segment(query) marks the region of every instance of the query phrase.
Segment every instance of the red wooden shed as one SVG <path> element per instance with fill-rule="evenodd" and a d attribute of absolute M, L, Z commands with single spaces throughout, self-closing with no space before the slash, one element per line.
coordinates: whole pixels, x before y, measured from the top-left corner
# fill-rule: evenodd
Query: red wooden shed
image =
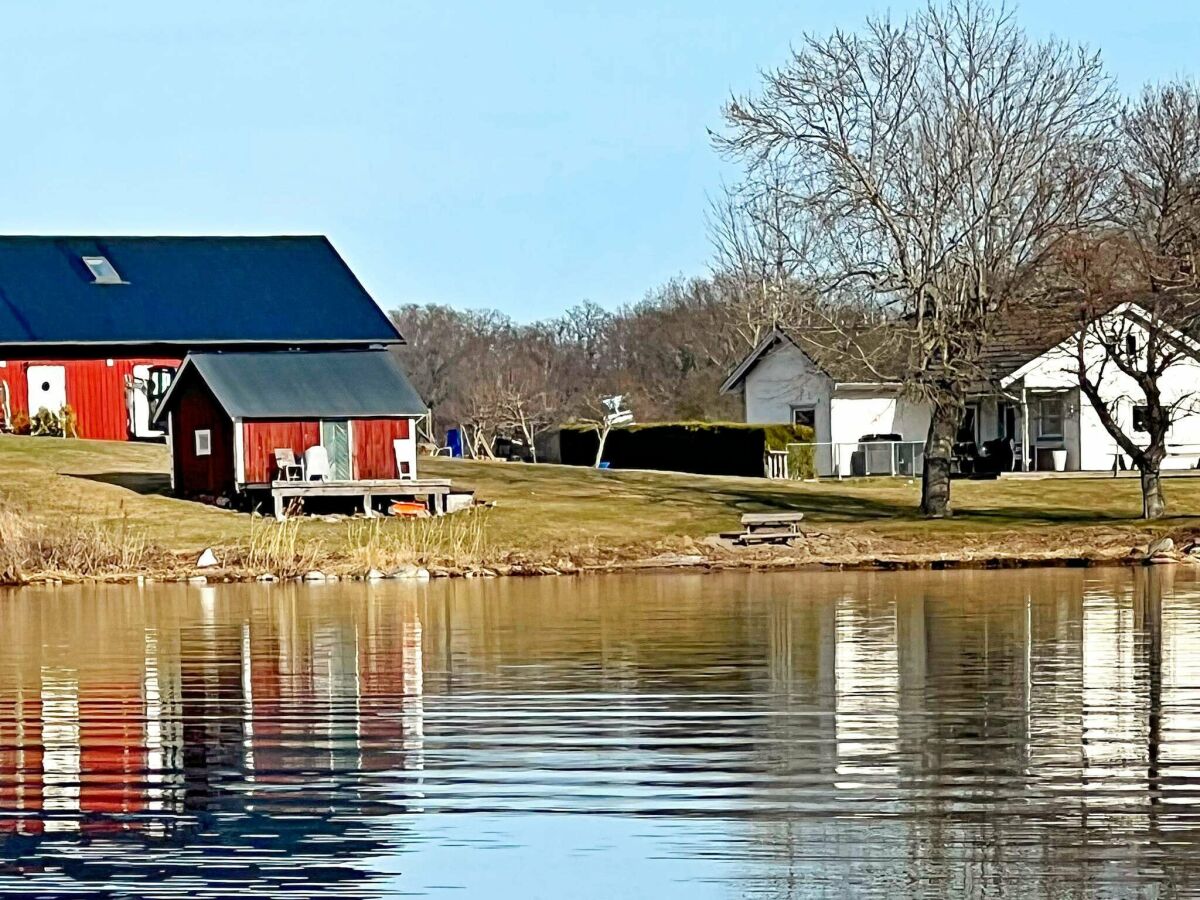
<path fill-rule="evenodd" d="M 172 487 L 184 496 L 227 496 L 268 488 L 282 476 L 276 467 L 275 450 L 290 448 L 299 460 L 311 446 L 323 446 L 328 457 L 331 483 L 416 478 L 416 422 L 428 412 L 390 351 L 371 350 L 190 353 L 155 413 L 155 421 L 166 427 L 172 452 Z"/>

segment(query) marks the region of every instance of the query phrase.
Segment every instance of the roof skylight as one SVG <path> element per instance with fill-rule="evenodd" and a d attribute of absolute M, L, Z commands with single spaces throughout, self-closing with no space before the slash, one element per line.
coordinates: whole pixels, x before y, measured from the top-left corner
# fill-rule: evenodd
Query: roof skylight
<path fill-rule="evenodd" d="M 125 283 L 113 265 L 104 256 L 86 256 L 81 259 L 90 271 L 96 284 L 121 284 Z"/>

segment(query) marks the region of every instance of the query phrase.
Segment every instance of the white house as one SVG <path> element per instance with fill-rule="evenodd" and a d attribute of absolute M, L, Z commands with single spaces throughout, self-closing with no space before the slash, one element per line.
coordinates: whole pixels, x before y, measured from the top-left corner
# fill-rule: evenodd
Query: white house
<path fill-rule="evenodd" d="M 746 422 L 787 422 L 812 426 L 817 444 L 818 474 L 916 474 L 929 423 L 927 404 L 905 398 L 900 380 L 868 380 L 855 363 L 780 330 L 774 330 L 742 362 L 722 385 L 722 392 L 743 391 Z M 1080 388 L 1075 370 L 1079 331 L 1078 305 L 1014 316 L 1000 326 L 982 361 L 986 377 L 970 399 L 958 440 L 981 446 L 996 439 L 1012 442 L 1015 469 L 1104 471 L 1127 464 Z M 1200 345 L 1173 331 L 1170 336 L 1188 351 L 1169 367 L 1160 381 L 1165 403 L 1196 395 L 1198 404 L 1183 403 L 1168 435 L 1169 456 L 1163 468 L 1192 468 L 1200 464 Z M 1100 389 L 1106 403 L 1115 404 L 1117 420 L 1136 440 L 1141 394 L 1131 379 L 1107 365 Z M 1122 337 L 1132 342 L 1130 350 L 1145 346 L 1145 309 L 1126 302 L 1105 315 L 1120 318 Z M 1096 372 L 1107 351 L 1088 331 L 1085 342 L 1088 371 Z"/>
<path fill-rule="evenodd" d="M 766 336 L 731 374 L 721 388 L 723 393 L 743 389 L 746 422 L 763 423 L 783 422 L 808 426 L 814 429 L 818 474 L 865 474 L 868 462 L 874 462 L 871 471 L 891 472 L 894 460 L 897 472 L 909 474 L 919 471 L 917 442 L 923 442 L 930 420 L 926 405 L 904 398 L 900 379 L 888 381 L 869 380 L 864 367 L 855 366 L 852 360 L 829 353 L 776 329 Z M 880 452 L 856 456 L 862 438 L 867 435 L 898 435 L 904 445 L 877 449 L 887 456 L 886 464 Z"/>

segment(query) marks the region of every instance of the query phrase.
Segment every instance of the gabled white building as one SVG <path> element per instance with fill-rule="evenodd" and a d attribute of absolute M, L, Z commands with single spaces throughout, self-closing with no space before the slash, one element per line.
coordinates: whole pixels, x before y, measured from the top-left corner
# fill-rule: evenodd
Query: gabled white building
<path fill-rule="evenodd" d="M 812 426 L 815 435 L 818 474 L 917 474 L 929 422 L 928 405 L 905 397 L 901 380 L 867 380 L 852 360 L 837 357 L 797 336 L 775 329 L 742 362 L 722 385 L 722 392 L 743 391 L 746 422 L 764 423 L 787 422 Z M 969 401 L 958 441 L 980 446 L 1010 443 L 1013 469 L 1103 471 L 1128 465 L 1082 391 L 1076 373 L 1079 330 L 1078 306 L 1015 317 L 997 329 L 993 343 L 984 353 L 985 379 Z M 1169 454 L 1163 468 L 1193 468 L 1200 464 L 1200 403 L 1181 406 L 1168 436 Z M 1200 345 L 1174 331 L 1169 336 L 1187 350 L 1159 381 L 1167 404 L 1195 394 L 1200 401 Z M 1109 363 L 1100 388 L 1106 403 L 1112 404 L 1125 433 L 1136 436 L 1144 398 L 1136 385 Z M 1123 303 L 1105 315 L 1123 317 L 1121 332 L 1130 343 L 1127 353 L 1145 347 L 1147 311 L 1133 303 Z M 1084 336 L 1088 371 L 1097 372 L 1106 352 L 1090 332 Z"/>

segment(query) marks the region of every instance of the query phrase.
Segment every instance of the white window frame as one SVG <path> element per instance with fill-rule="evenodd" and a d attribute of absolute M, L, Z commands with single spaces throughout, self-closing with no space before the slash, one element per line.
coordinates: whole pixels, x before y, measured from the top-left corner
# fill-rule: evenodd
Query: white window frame
<path fill-rule="evenodd" d="M 211 456 L 212 451 L 211 442 L 211 429 L 198 429 L 194 431 L 194 444 L 195 454 L 197 457 L 206 456 Z"/>
<path fill-rule="evenodd" d="M 1036 419 L 1037 427 L 1037 440 L 1063 440 L 1065 431 L 1066 409 L 1066 397 L 1062 394 L 1047 394 L 1038 398 L 1037 415 Z M 1043 431 L 1044 418 L 1043 405 L 1048 402 L 1056 402 L 1059 407 L 1057 431 Z"/>
<path fill-rule="evenodd" d="M 809 427 L 813 428 L 815 433 L 817 418 L 817 406 L 814 404 L 800 404 L 791 406 L 791 424 L 794 426 L 801 424 L 796 421 L 796 416 L 797 412 L 806 412 L 811 413 L 812 423 Z"/>
<path fill-rule="evenodd" d="M 111 262 L 104 256 L 95 255 L 81 257 L 84 263 L 93 277 L 93 284 L 126 284 Z"/>

